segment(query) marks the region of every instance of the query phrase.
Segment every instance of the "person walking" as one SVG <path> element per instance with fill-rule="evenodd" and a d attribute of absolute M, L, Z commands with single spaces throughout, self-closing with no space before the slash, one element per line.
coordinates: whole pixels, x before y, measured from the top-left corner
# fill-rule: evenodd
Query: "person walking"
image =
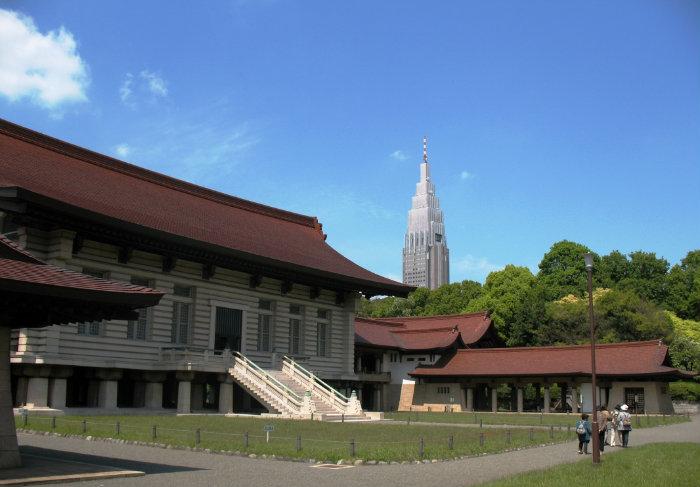
<path fill-rule="evenodd" d="M 604 406 L 600 406 L 597 413 L 598 426 L 599 444 L 599 449 L 602 453 L 604 451 L 605 443 L 605 438 L 607 433 L 610 414 Z"/>
<path fill-rule="evenodd" d="M 589 415 L 585 413 L 581 415 L 581 419 L 576 422 L 576 432 L 578 436 L 579 441 L 579 445 L 578 454 L 588 454 L 588 445 L 590 441 L 591 435 L 591 423 L 588 421 Z"/>
<path fill-rule="evenodd" d="M 612 412 L 612 417 L 609 423 L 609 446 L 614 447 L 620 446 L 621 443 L 619 433 L 617 428 L 619 415 L 620 411 L 620 404 L 617 404 L 614 408 Z"/>
<path fill-rule="evenodd" d="M 620 408 L 621 410 L 618 416 L 617 430 L 619 431 L 621 437 L 622 443 L 622 447 L 626 448 L 628 445 L 629 437 L 629 433 L 632 429 L 631 420 L 631 416 L 628 411 L 628 407 L 625 403 Z"/>

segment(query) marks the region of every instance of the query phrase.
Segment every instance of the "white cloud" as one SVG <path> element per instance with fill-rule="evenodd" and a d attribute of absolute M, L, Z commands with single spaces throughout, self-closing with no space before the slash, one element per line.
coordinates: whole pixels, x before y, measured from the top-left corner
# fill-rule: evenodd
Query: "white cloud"
<path fill-rule="evenodd" d="M 131 151 L 131 148 L 126 143 L 122 143 L 122 144 L 117 145 L 114 150 L 114 151 L 119 157 L 124 158 L 128 156 Z"/>
<path fill-rule="evenodd" d="M 396 150 L 390 154 L 390 157 L 396 160 L 400 161 L 404 161 L 408 159 L 408 157 L 404 152 L 400 150 Z"/>
<path fill-rule="evenodd" d="M 475 177 L 474 174 L 471 173 L 465 170 L 461 172 L 460 175 L 461 180 L 465 180 L 472 179 Z"/>
<path fill-rule="evenodd" d="M 143 70 L 135 77 L 131 72 L 127 72 L 119 88 L 119 97 L 124 104 L 132 108 L 136 108 L 141 101 L 147 101 L 154 102 L 158 99 L 167 97 L 168 93 L 167 83 L 164 78 L 151 71 Z"/>
<path fill-rule="evenodd" d="M 129 102 L 130 99 L 133 92 L 131 87 L 133 83 L 133 76 L 131 73 L 127 73 L 123 82 L 119 89 L 120 99 L 125 103 Z"/>
<path fill-rule="evenodd" d="M 27 98 L 43 108 L 54 109 L 63 103 L 87 101 L 85 91 L 88 84 L 87 66 L 78 54 L 76 42 L 72 34 L 63 27 L 45 34 L 40 33 L 31 18 L 13 11 L 0 9 L 0 93 L 12 101 Z"/>
<path fill-rule="evenodd" d="M 156 96 L 163 97 L 167 96 L 168 92 L 164 79 L 152 72 L 145 70 L 140 72 L 140 76 L 147 84 L 148 89 L 152 94 Z"/>
<path fill-rule="evenodd" d="M 482 257 L 476 257 L 468 253 L 465 257 L 456 262 L 457 269 L 468 278 L 482 280 L 490 273 L 494 271 L 501 270 L 504 266 L 495 264 L 491 262 L 486 258 Z"/>

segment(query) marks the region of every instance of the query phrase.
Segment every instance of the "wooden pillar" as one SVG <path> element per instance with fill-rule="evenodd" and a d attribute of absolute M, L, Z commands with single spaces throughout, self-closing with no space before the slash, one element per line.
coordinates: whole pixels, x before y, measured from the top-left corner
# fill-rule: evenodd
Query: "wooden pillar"
<path fill-rule="evenodd" d="M 545 413 L 549 413 L 550 411 L 550 404 L 551 400 L 550 395 L 550 389 L 549 385 L 545 385 L 544 388 L 544 393 L 543 412 Z"/>
<path fill-rule="evenodd" d="M 498 409 L 498 397 L 497 392 L 498 386 L 496 385 L 492 385 L 491 390 L 491 409 L 493 413 L 496 413 Z"/>
<path fill-rule="evenodd" d="M 520 384 L 516 386 L 517 394 L 517 412 L 522 414 L 523 410 L 523 388 Z"/>
<path fill-rule="evenodd" d="M 468 387 L 465 389 L 466 397 L 466 411 L 473 412 L 474 410 L 474 388 L 472 387 Z"/>

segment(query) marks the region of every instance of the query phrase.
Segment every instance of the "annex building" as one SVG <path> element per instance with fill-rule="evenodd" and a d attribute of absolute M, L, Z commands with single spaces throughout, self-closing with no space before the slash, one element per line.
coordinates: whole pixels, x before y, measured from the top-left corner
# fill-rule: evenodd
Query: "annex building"
<path fill-rule="evenodd" d="M 369 319 L 357 317 L 355 321 L 356 364 L 362 403 L 365 409 L 412 411 L 511 411 L 564 412 L 591 411 L 591 358 L 589 345 L 545 347 L 520 347 L 504 348 L 486 312 L 461 315 Z M 673 407 L 668 388 L 668 381 L 694 376 L 670 366 L 667 346 L 658 340 L 642 342 L 600 344 L 596 346 L 598 404 L 611 406 L 626 402 L 633 411 L 644 413 L 673 413 Z M 558 398 L 551 395 L 556 389 Z"/>
<path fill-rule="evenodd" d="M 113 159 L 5 121 L 0 121 L 0 232 L 25 251 L 51 265 L 97 278 L 158 290 L 164 295 L 156 306 L 141 308 L 132 319 L 101 319 L 41 328 L 24 328 L 19 322 L 11 335 L 12 395 L 15 406 L 66 411 L 81 409 L 147 408 L 151 410 L 240 412 L 266 411 L 295 416 L 347 414 L 363 414 L 350 388 L 356 380 L 354 354 L 355 305 L 360 294 L 406 296 L 413 288 L 369 272 L 341 255 L 326 243 L 326 235 L 317 219 L 230 196 Z"/>

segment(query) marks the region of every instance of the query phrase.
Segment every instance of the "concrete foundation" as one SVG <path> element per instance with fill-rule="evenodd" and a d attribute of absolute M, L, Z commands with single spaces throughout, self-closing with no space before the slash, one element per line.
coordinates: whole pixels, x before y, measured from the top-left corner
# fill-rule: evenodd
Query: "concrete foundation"
<path fill-rule="evenodd" d="M 0 327 L 0 468 L 6 468 L 19 467 L 21 463 L 15 429 L 15 424 L 13 414 L 12 403 L 11 384 L 9 351 L 10 345 L 10 329 L 6 327 Z"/>

